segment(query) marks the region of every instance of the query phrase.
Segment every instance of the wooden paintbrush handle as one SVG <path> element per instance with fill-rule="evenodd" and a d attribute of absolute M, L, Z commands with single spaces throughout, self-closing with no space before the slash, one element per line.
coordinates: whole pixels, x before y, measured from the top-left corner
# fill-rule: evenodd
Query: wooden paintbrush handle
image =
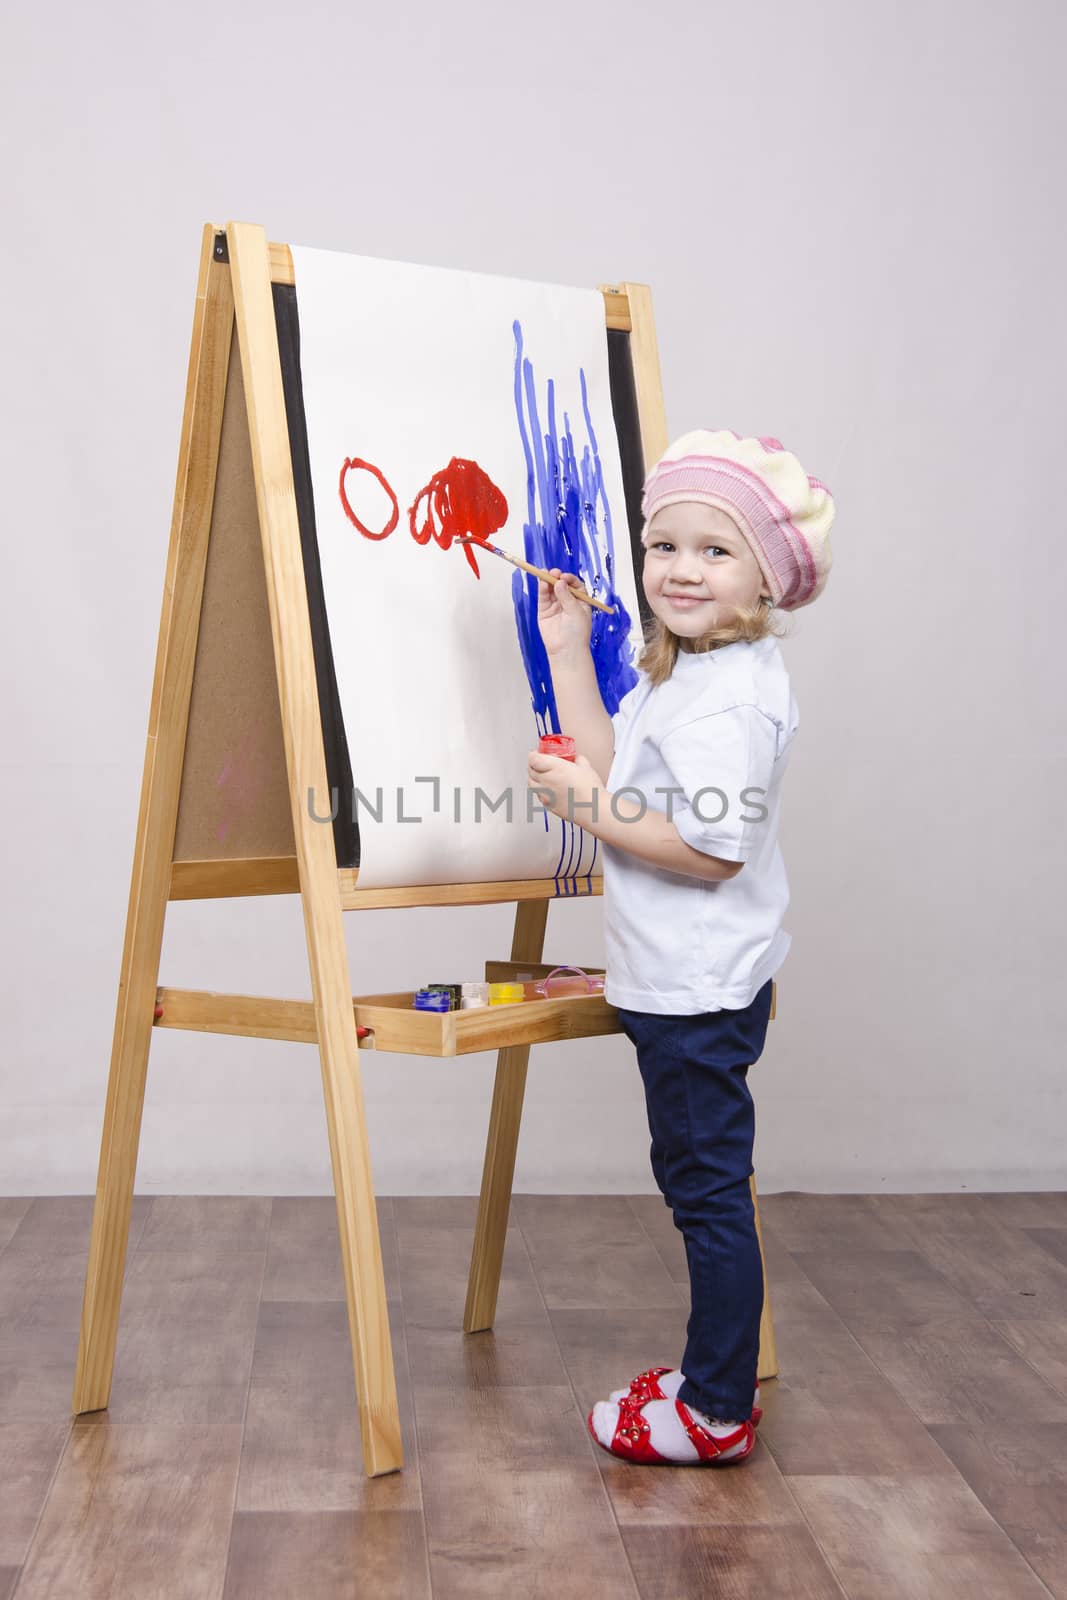
<path fill-rule="evenodd" d="M 469 535 L 456 535 L 456 543 L 466 543 L 499 556 L 518 568 L 547 582 L 552 583 L 550 570 L 537 567 L 513 555 L 497 546 L 488 543 Z M 589 594 L 584 588 L 571 586 L 571 593 L 580 601 L 607 614 L 615 614 L 616 607 L 607 605 Z"/>
<path fill-rule="evenodd" d="M 604 603 L 589 594 L 584 588 L 571 586 L 571 592 L 577 600 L 608 614 L 614 614 L 615 608 Z M 547 582 L 552 583 L 550 571 L 536 567 L 514 556 L 501 552 L 510 561 L 517 566 Z"/>

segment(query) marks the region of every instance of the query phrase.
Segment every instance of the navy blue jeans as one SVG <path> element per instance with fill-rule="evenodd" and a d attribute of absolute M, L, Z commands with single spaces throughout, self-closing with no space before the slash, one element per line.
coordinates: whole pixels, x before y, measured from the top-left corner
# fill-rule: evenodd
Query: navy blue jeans
<path fill-rule="evenodd" d="M 749 1420 L 756 1383 L 763 1287 L 762 1263 L 749 1184 L 753 1172 L 754 1106 L 747 1082 L 748 1069 L 762 1054 L 771 1007 L 772 983 L 769 979 L 746 1008 L 682 1015 L 618 1010 L 621 1027 L 635 1047 L 645 1090 L 653 1174 L 685 1242 L 692 1299 L 685 1352 L 679 1366 L 686 1376 L 678 1397 L 708 1415 L 726 1419 Z"/>

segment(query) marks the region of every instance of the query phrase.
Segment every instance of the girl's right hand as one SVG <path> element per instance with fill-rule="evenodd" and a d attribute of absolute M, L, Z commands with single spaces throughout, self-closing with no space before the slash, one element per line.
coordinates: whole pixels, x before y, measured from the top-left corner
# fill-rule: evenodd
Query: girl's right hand
<path fill-rule="evenodd" d="M 577 575 L 554 567 L 551 571 L 552 583 L 538 579 L 538 623 L 540 634 L 548 656 L 578 655 L 589 650 L 592 626 L 592 608 L 573 597 L 570 591 L 575 587 L 583 587 Z"/>

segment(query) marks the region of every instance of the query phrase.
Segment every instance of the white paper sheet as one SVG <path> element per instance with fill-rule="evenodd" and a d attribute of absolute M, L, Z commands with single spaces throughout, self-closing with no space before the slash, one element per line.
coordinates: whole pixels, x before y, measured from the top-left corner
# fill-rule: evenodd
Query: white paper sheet
<path fill-rule="evenodd" d="M 338 804 L 355 805 L 361 840 L 360 886 L 371 887 L 558 877 L 562 882 L 600 872 L 595 838 L 574 825 L 535 809 L 529 822 L 525 759 L 542 732 L 556 731 L 543 680 L 520 643 L 524 617 L 537 655 L 536 582 L 487 551 L 474 551 L 480 578 L 451 534 L 479 530 L 495 545 L 539 565 L 574 566 L 594 593 L 623 607 L 613 620 L 593 612 L 600 635 L 594 653 L 608 711 L 635 680 L 641 633 L 610 391 L 603 297 L 600 292 L 293 246 L 305 403 L 317 529 L 328 623 L 357 796 L 338 796 Z M 491 532 L 492 514 L 495 488 L 506 502 L 506 520 Z M 479 528 L 468 528 L 469 484 L 482 487 L 473 505 Z M 411 508 L 424 544 L 410 531 Z M 326 796 L 316 798 L 320 816 L 329 810 Z"/>

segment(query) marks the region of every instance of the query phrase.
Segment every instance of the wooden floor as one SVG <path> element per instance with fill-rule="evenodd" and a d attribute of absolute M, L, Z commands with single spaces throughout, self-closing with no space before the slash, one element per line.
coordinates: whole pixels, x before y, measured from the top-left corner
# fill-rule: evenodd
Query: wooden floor
<path fill-rule="evenodd" d="M 677 1363 L 684 1343 L 687 1296 L 682 1242 L 660 1197 L 515 1197 L 495 1332 L 468 1337 L 459 1332 L 476 1202 L 465 1199 L 382 1199 L 380 1212 L 407 1460 L 404 1472 L 373 1480 L 362 1475 L 332 1200 L 138 1198 L 111 1410 L 72 1426 L 68 1416 L 90 1211 L 88 1199 L 0 1199 L 0 1600 L 203 1600 L 332 1600 L 332 1596 L 448 1600 L 612 1600 L 758 1596 L 1018 1600 L 1067 1592 L 1067 1194 L 820 1196 L 781 1193 L 761 1201 L 782 1376 L 764 1386 L 760 1447 L 746 1465 L 731 1469 L 639 1468 L 611 1459 L 587 1437 L 584 1418 L 592 1403 L 651 1363 Z"/>

